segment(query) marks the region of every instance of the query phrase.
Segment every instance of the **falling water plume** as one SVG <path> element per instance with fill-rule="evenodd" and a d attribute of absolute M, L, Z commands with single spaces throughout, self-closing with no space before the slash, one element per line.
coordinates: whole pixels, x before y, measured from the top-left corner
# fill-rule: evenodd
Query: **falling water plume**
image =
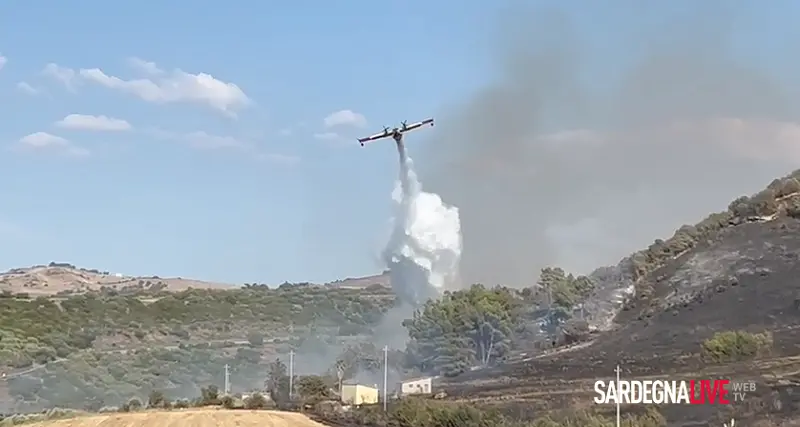
<path fill-rule="evenodd" d="M 382 256 L 389 270 L 392 287 L 402 303 L 417 307 L 430 298 L 437 298 L 447 289 L 457 285 L 459 265 L 462 249 L 462 241 L 458 208 L 446 205 L 437 194 L 424 192 L 414 170 L 412 160 L 407 156 L 404 144 L 397 143 L 400 165 L 400 177 L 391 196 L 396 206 L 392 224 L 392 234 Z"/>

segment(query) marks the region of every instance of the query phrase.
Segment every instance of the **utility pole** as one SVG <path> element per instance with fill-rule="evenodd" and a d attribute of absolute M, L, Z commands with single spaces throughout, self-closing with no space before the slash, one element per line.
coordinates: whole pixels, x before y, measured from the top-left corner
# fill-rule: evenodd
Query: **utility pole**
<path fill-rule="evenodd" d="M 620 400 L 618 396 L 616 399 L 616 427 L 620 427 L 621 423 L 620 412 L 620 404 L 619 402 Z M 621 369 L 618 363 L 615 370 L 616 374 L 616 380 L 615 387 L 618 388 L 620 383 L 620 377 Z"/>
<path fill-rule="evenodd" d="M 385 345 L 383 351 L 384 349 L 384 367 L 383 390 L 383 408 L 386 413 L 388 406 L 388 396 L 387 392 L 388 386 L 388 345 Z"/>
<path fill-rule="evenodd" d="M 229 394 L 230 390 L 230 384 L 229 365 L 225 363 L 224 370 L 224 394 Z"/>
<path fill-rule="evenodd" d="M 289 354 L 290 357 L 289 362 L 289 399 L 291 400 L 293 395 L 294 365 L 294 352 L 292 349 Z"/>

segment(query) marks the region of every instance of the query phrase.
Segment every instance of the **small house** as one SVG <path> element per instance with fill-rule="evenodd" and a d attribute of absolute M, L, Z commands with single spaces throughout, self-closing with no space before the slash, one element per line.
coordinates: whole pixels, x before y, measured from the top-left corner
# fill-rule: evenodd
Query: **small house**
<path fill-rule="evenodd" d="M 406 380 L 401 382 L 400 387 L 401 395 L 424 394 L 429 394 L 433 392 L 433 377 L 420 377 Z"/>
<path fill-rule="evenodd" d="M 342 403 L 351 405 L 376 404 L 379 400 L 379 393 L 377 387 L 370 387 L 358 384 L 343 384 L 341 390 L 341 399 Z"/>

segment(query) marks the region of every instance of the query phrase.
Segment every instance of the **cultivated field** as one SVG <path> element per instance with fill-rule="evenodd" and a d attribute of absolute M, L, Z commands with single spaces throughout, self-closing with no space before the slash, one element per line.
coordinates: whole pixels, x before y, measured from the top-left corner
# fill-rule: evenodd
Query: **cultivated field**
<path fill-rule="evenodd" d="M 152 411 L 136 413 L 121 413 L 90 415 L 67 419 L 39 422 L 27 424 L 31 427 L 257 427 L 320 427 L 324 425 L 311 420 L 302 414 L 297 413 L 274 411 L 235 411 L 211 409 L 196 410 Z"/>

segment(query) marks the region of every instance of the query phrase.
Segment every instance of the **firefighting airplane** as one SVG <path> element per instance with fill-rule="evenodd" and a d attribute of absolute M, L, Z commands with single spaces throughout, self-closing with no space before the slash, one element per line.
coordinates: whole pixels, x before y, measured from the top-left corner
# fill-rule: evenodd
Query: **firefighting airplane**
<path fill-rule="evenodd" d="M 425 125 L 434 126 L 434 118 L 430 118 L 419 122 L 408 125 L 405 121 L 401 122 L 401 128 L 396 127 L 392 129 L 385 127 L 382 133 L 377 134 L 363 138 L 358 139 L 358 141 L 363 147 L 367 141 L 368 142 L 374 141 L 388 137 L 392 137 L 396 143 L 400 144 L 404 133 L 421 127 Z"/>

